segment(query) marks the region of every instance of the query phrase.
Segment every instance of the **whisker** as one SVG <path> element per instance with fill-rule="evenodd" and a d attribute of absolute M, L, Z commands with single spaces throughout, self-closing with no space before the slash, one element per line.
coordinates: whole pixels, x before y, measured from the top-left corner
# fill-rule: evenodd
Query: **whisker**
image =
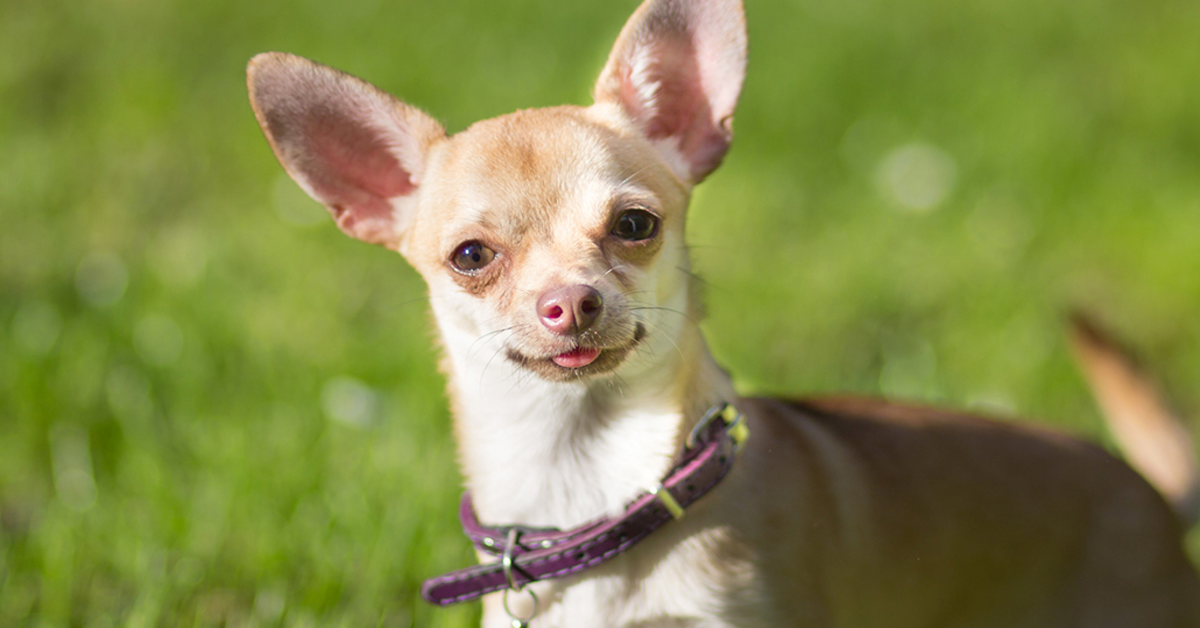
<path fill-rule="evenodd" d="M 430 298 L 427 296 L 406 300 L 396 305 L 395 310 L 399 310 L 418 303 L 427 303 L 431 302 Z"/>
<path fill-rule="evenodd" d="M 514 325 L 509 327 L 503 328 L 490 332 L 484 334 L 478 337 L 469 347 L 467 353 L 469 359 L 477 344 L 498 334 L 515 330 L 520 325 Z"/>
<path fill-rule="evenodd" d="M 681 266 L 677 266 L 676 269 L 690 278 L 698 282 L 705 287 L 710 287 L 712 284 L 704 277 L 687 268 Z"/>
<path fill-rule="evenodd" d="M 649 169 L 652 166 L 647 165 L 640 168 L 624 178 L 618 185 L 617 187 L 621 187 L 630 182 L 633 178 Z"/>
<path fill-rule="evenodd" d="M 672 337 L 668 334 L 663 333 L 659 335 L 670 342 L 682 360 L 685 356 L 682 350 Z M 643 317 L 636 316 L 634 317 L 644 324 L 653 327 L 656 331 L 661 331 L 662 327 Z M 664 309 L 668 311 L 674 311 L 667 308 L 642 308 L 645 309 Z"/>
<path fill-rule="evenodd" d="M 726 252 L 732 251 L 732 248 L 727 245 L 717 244 L 698 244 L 694 242 L 689 242 L 686 248 L 693 249 L 711 249 Z"/>
<path fill-rule="evenodd" d="M 646 310 L 657 311 L 662 311 L 678 315 L 694 326 L 699 327 L 699 322 L 686 313 L 675 309 L 661 306 L 641 305 L 633 305 L 628 308 L 628 311 L 633 312 Z"/>
<path fill-rule="evenodd" d="M 505 350 L 506 346 L 500 345 L 486 363 L 480 373 L 479 384 L 482 387 L 486 374 L 491 364 L 499 354 Z"/>
<path fill-rule="evenodd" d="M 617 264 L 612 267 L 606 271 L 600 278 L 603 278 L 614 272 L 618 271 L 618 270 L 627 268 L 629 265 L 621 264 Z"/>
<path fill-rule="evenodd" d="M 513 374 L 513 383 L 505 394 L 506 398 L 515 390 L 519 387 L 523 386 L 529 378 L 534 375 L 531 371 L 524 369 L 520 369 Z"/>

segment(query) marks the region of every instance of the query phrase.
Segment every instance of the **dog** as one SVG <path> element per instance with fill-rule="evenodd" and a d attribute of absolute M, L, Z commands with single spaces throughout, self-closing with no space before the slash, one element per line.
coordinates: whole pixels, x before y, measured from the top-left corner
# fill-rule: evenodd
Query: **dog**
<path fill-rule="evenodd" d="M 1200 580 L 1181 543 L 1193 515 L 1198 483 L 1191 446 L 1141 373 L 1102 337 L 1083 328 L 1076 341 L 1082 361 L 1146 478 L 1096 446 L 1047 430 L 941 410 L 856 398 L 797 400 L 739 398 L 694 324 L 703 314 L 683 237 L 689 196 L 726 156 L 746 63 L 746 30 L 741 0 L 646 0 L 624 27 L 594 88 L 595 104 L 520 111 L 480 122 L 450 137 L 431 116 L 358 79 L 297 56 L 266 52 L 249 62 L 248 83 L 254 113 L 282 166 L 307 193 L 326 206 L 346 235 L 398 251 L 423 276 L 441 341 L 462 471 L 469 493 L 461 512 L 482 564 L 427 584 L 426 597 L 440 604 L 483 596 L 483 626 L 644 627 L 1200 627 Z"/>

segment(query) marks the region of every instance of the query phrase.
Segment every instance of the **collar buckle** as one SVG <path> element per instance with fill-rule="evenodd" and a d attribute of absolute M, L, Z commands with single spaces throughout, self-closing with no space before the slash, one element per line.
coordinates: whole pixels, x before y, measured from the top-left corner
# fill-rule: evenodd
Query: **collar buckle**
<path fill-rule="evenodd" d="M 689 451 L 696 449 L 702 440 L 707 440 L 709 427 L 715 419 L 720 418 L 735 447 L 736 453 L 749 437 L 749 430 L 743 415 L 730 403 L 721 403 L 709 409 L 691 430 L 685 442 L 685 449 Z"/>

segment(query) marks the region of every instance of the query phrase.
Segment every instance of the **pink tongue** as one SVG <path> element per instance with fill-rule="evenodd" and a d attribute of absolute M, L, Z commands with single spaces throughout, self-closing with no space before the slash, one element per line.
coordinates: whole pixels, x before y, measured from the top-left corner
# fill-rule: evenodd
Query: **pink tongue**
<path fill-rule="evenodd" d="M 574 350 L 560 354 L 552 358 L 554 362 L 560 366 L 567 368 L 577 368 L 585 366 L 593 362 L 599 355 L 602 350 L 591 348 L 576 348 Z"/>

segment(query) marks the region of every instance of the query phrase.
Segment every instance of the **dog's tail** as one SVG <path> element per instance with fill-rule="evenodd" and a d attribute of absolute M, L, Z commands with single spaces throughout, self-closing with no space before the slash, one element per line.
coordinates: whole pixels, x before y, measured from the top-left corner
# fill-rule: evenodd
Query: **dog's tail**
<path fill-rule="evenodd" d="M 1168 501 L 1189 526 L 1200 522 L 1200 472 L 1192 442 L 1182 422 L 1170 408 L 1154 382 L 1137 363 L 1130 353 L 1084 316 L 1077 313 L 1071 318 L 1071 345 L 1076 358 L 1117 441 L 1128 460 Z"/>

